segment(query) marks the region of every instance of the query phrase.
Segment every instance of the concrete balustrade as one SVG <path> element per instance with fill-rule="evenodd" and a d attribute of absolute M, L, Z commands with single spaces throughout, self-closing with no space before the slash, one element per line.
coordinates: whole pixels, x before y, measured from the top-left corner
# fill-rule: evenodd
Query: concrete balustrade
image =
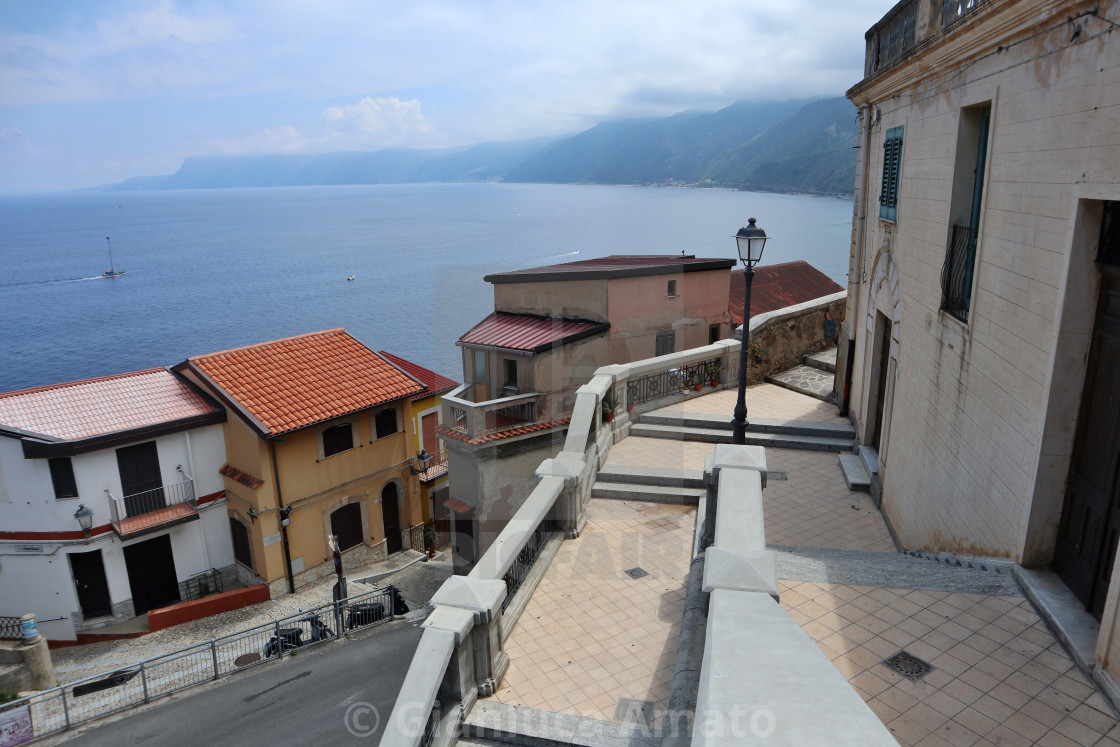
<path fill-rule="evenodd" d="M 769 743 L 791 745 L 815 744 L 872 746 L 897 744 L 887 729 L 812 640 L 777 602 L 779 593 L 774 552 L 766 550 L 762 496 L 766 464 L 763 447 L 718 444 L 705 472 L 709 490 L 705 528 L 710 528 L 711 545 L 704 551 L 703 590 L 709 597 L 703 654 L 691 738 L 692 746 Z"/>

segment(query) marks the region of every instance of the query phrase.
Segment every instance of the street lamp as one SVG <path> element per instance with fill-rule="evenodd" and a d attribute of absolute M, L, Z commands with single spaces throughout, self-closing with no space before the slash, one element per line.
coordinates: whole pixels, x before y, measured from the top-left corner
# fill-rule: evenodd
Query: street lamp
<path fill-rule="evenodd" d="M 89 539 L 93 521 L 94 512 L 82 504 L 80 504 L 74 515 L 84 533 L 86 539 Z"/>
<path fill-rule="evenodd" d="M 413 475 L 421 474 L 427 471 L 433 458 L 424 448 L 420 453 L 410 459 L 410 469 Z"/>
<path fill-rule="evenodd" d="M 735 237 L 740 258 L 744 265 L 744 300 L 737 398 L 732 421 L 733 429 L 733 444 L 745 445 L 745 434 L 747 422 L 747 410 L 745 400 L 746 372 L 747 374 L 751 288 L 754 272 L 753 267 L 760 261 L 767 239 L 765 231 L 756 225 L 756 218 L 749 218 L 748 226 L 740 229 Z"/>

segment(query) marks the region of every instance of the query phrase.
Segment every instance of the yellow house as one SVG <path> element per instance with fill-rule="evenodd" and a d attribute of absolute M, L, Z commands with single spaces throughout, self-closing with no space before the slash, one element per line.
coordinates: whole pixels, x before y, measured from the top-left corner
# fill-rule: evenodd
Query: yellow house
<path fill-rule="evenodd" d="M 437 437 L 436 427 L 442 423 L 442 395 L 457 387 L 458 382 L 383 350 L 379 354 L 427 387 L 427 391 L 412 396 L 413 427 L 415 431 L 415 452 L 426 451 L 432 458 L 428 469 L 420 475 L 422 512 L 424 523 L 449 517 L 449 510 L 445 504 L 449 497 L 446 452 Z M 445 533 L 450 529 L 445 526 L 440 530 Z"/>
<path fill-rule="evenodd" d="M 414 459 L 416 439 L 411 398 L 425 391 L 425 386 L 339 328 L 191 358 L 174 369 L 216 397 L 230 413 L 225 426 L 227 464 L 223 468 L 235 559 L 247 577 L 257 577 L 270 585 L 275 596 L 334 573 L 328 537 L 337 535 L 346 568 L 382 560 L 423 540 L 418 535 L 423 516 Z"/>

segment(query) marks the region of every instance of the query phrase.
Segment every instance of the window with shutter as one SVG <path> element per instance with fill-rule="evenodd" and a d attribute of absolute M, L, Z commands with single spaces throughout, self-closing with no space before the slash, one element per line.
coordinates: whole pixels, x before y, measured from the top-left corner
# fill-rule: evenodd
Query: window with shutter
<path fill-rule="evenodd" d="M 904 127 L 897 127 L 887 130 L 884 142 L 884 150 L 883 171 L 880 198 L 880 218 L 896 221 Z"/>
<path fill-rule="evenodd" d="M 655 356 L 666 355 L 675 352 L 675 331 L 670 330 L 657 333 L 655 345 Z"/>
<path fill-rule="evenodd" d="M 360 503 L 350 503 L 336 510 L 330 514 L 331 531 L 337 538 L 339 550 L 343 551 L 362 543 L 364 534 L 362 524 Z"/>

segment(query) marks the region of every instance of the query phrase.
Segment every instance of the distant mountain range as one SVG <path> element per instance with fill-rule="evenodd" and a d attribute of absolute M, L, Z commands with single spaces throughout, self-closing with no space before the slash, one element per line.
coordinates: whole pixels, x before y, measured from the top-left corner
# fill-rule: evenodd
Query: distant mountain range
<path fill-rule="evenodd" d="M 430 150 L 406 149 L 298 155 L 212 156 L 188 158 L 174 175 L 133 178 L 101 189 L 126 190 L 489 181 L 553 183 L 634 184 L 682 183 L 766 191 L 845 195 L 853 192 L 856 142 L 855 109 L 845 98 L 767 103 L 739 102 L 716 112 L 685 112 L 667 118 L 622 120 L 604 123 L 571 137 L 487 143 L 461 148 Z"/>

